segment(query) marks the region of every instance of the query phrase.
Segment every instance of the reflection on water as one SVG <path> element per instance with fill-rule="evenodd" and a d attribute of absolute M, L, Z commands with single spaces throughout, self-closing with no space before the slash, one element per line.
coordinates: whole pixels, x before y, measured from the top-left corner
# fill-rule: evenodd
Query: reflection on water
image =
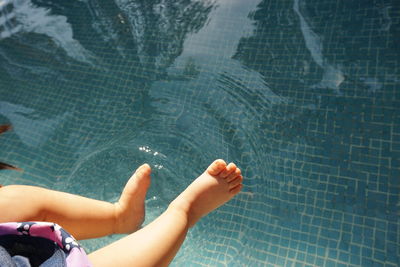
<path fill-rule="evenodd" d="M 87 63 L 92 64 L 91 58 L 93 57 L 91 53 L 81 46 L 80 43 L 73 38 L 73 31 L 65 16 L 50 14 L 50 10 L 46 8 L 40 7 L 34 4 L 29 0 L 17 0 L 10 3 L 12 10 L 12 17 L 10 16 L 2 15 L 2 19 L 9 21 L 13 21 L 17 26 L 6 29 L 10 34 L 2 36 L 3 38 L 10 37 L 18 33 L 19 32 L 43 34 L 50 38 L 56 45 L 61 47 L 70 57 L 76 60 Z M 14 29 L 18 26 L 18 30 Z"/>
<path fill-rule="evenodd" d="M 323 57 L 322 53 L 323 49 L 322 44 L 320 38 L 310 27 L 303 16 L 300 11 L 299 4 L 299 0 L 295 0 L 293 8 L 296 13 L 299 17 L 301 31 L 305 40 L 305 44 L 310 53 L 312 58 L 317 65 L 323 69 L 324 73 L 321 82 L 317 86 L 321 88 L 327 88 L 334 89 L 338 91 L 339 85 L 343 82 L 344 78 L 343 74 L 337 67 L 333 66 L 326 61 Z"/>
<path fill-rule="evenodd" d="M 182 52 L 184 40 L 187 36 L 196 32 L 204 25 L 214 5 L 212 1 L 149 1 L 145 3 L 133 1 L 83 1 L 72 5 L 60 1 L 32 3 L 28 0 L 14 1 L 14 10 L 18 21 L 23 27 L 21 31 L 0 41 L 0 87 L 3 92 L 1 111 L 2 118 L 16 125 L 16 134 L 26 146 L 36 146 L 44 158 L 36 157 L 37 160 L 48 161 L 45 151 L 51 148 L 54 142 L 63 144 L 63 153 L 55 156 L 53 165 L 45 170 L 45 176 L 61 178 L 69 175 L 68 167 L 74 170 L 90 157 L 94 157 L 93 150 L 114 150 L 138 138 L 133 146 L 150 145 L 150 141 L 146 139 L 144 130 L 157 131 L 145 125 L 152 122 L 146 115 L 156 113 L 148 102 L 152 99 L 147 95 L 151 82 L 158 77 L 166 77 L 166 70 Z M 173 79 L 181 80 L 196 77 L 198 70 L 193 60 L 188 60 L 184 70 L 179 74 L 171 75 Z M 75 19 L 72 14 L 77 13 L 89 15 L 84 17 L 89 24 L 77 24 L 82 17 Z M 30 128 L 34 133 L 19 130 L 21 125 L 36 125 Z M 94 63 L 87 59 L 96 57 L 96 66 L 78 63 Z M 31 114 L 38 114 L 38 118 L 28 119 Z M 117 66 L 115 62 L 124 59 L 124 63 Z M 132 167 L 122 173 L 122 177 L 131 171 Z M 115 141 L 109 142 L 109 137 L 116 136 Z M 107 52 L 98 48 L 108 48 Z M 94 27 L 88 30 L 87 25 Z M 34 37 L 31 32 L 38 34 Z M 78 191 L 83 188 L 78 186 Z"/>
<path fill-rule="evenodd" d="M 157 216 L 175 196 L 216 157 L 236 162 L 245 174 L 245 191 L 195 228 L 175 261 L 176 267 L 199 263 L 211 266 L 258 266 L 267 262 L 281 267 L 288 261 L 305 264 L 298 251 L 300 247 L 316 247 L 324 256 L 304 253 L 308 258 L 319 256 L 325 264 L 329 253 L 345 253 L 358 258 L 347 249 L 350 245 L 372 248 L 362 231 L 348 232 L 343 219 L 351 216 L 362 228 L 365 218 L 376 224 L 394 225 L 398 199 L 397 169 L 391 170 L 398 162 L 398 106 L 399 64 L 397 46 L 399 27 L 395 1 L 382 1 L 372 6 L 361 1 L 314 1 L 299 0 L 287 1 L 251 0 L 247 1 L 159 0 L 140 1 L 134 0 L 32 1 L 14 1 L 11 13 L 21 27 L 0 40 L 0 123 L 11 122 L 16 130 L 0 140 L 0 158 L 24 168 L 24 173 L 0 178 L 0 183 L 25 183 L 42 185 L 111 201 L 116 200 L 121 188 L 135 167 L 148 161 L 153 168 L 153 179 L 147 202 L 149 221 Z M 390 259 L 393 231 L 378 244 L 387 244 L 387 250 L 378 249 Z M 93 250 L 116 237 L 84 243 Z"/>
<path fill-rule="evenodd" d="M 143 75 L 148 75 L 153 71 L 153 75 L 160 76 L 165 75 L 165 69 L 171 65 L 178 56 L 182 53 L 184 41 L 189 34 L 193 34 L 203 27 L 207 20 L 209 14 L 214 6 L 213 1 L 166 1 L 156 0 L 143 2 L 139 1 L 116 0 L 115 3 L 101 3 L 96 0 L 92 0 L 86 2 L 89 11 L 92 16 L 92 24 L 94 29 L 102 36 L 103 40 L 111 44 L 114 49 L 117 49 L 119 54 L 124 57 L 134 58 L 137 57 L 134 68 Z M 146 72 L 142 73 L 145 67 Z"/>
<path fill-rule="evenodd" d="M 49 141 L 50 136 L 53 134 L 53 130 L 57 128 L 58 125 L 62 123 L 64 119 L 67 115 L 67 113 L 63 115 L 52 118 L 40 118 L 40 114 L 35 114 L 35 110 L 22 106 L 0 101 L 0 114 L 6 118 L 13 126 L 13 130 L 15 133 L 24 144 L 25 145 L 30 147 L 37 148 Z M 30 129 L 30 133 L 25 129 Z"/>
<path fill-rule="evenodd" d="M 17 21 L 16 20 L 16 16 L 13 4 L 13 2 L 9 0 L 4 0 L 0 1 L 0 40 L 6 38 L 19 31 L 22 25 L 18 25 Z"/>
<path fill-rule="evenodd" d="M 396 103 L 399 94 L 393 95 L 398 84 L 392 77 L 398 77 L 399 55 L 393 50 L 397 30 L 380 31 L 382 27 L 387 28 L 388 22 L 386 12 L 389 2 L 380 8 L 364 6 L 374 17 L 354 16 L 363 9 L 351 10 L 349 1 L 337 1 L 337 8 L 345 13 L 333 14 L 328 1 L 318 3 L 296 0 L 292 3 L 287 1 L 275 2 L 265 0 L 260 2 L 256 10 L 250 14 L 254 22 L 255 28 L 252 35 L 241 39 L 234 57 L 248 67 L 260 73 L 273 92 L 281 96 L 287 96 L 287 102 L 275 106 L 270 110 L 262 109 L 266 114 L 260 123 L 264 138 L 257 150 L 257 157 L 270 158 L 266 181 L 269 189 L 259 202 L 270 203 L 263 208 L 271 213 L 272 221 L 277 220 L 282 228 L 302 232 L 313 238 L 313 223 L 302 229 L 303 220 L 319 220 L 331 212 L 339 212 L 345 216 L 349 214 L 358 218 L 366 216 L 373 221 L 384 220 L 386 224 L 396 223 L 394 209 L 397 199 L 389 202 L 379 201 L 374 192 L 377 182 L 383 185 L 386 197 L 400 190 L 394 176 L 389 173 L 390 164 L 382 158 L 393 159 L 398 150 L 382 145 L 373 145 L 376 139 L 383 143 L 389 142 L 394 115 L 400 113 Z M 368 242 L 359 233 L 352 233 L 356 241 L 338 240 L 339 252 L 347 253 L 349 244 L 368 246 Z M 338 226 L 317 226 L 318 231 L 342 231 L 343 220 L 338 220 Z M 380 56 L 382 46 L 386 47 L 385 52 L 397 59 L 392 69 L 388 58 Z M 376 35 L 381 37 L 365 43 L 366 36 Z M 293 242 L 304 242 L 303 238 L 290 235 Z M 393 251 L 385 250 L 384 254 L 398 259 Z M 381 243 L 393 244 L 390 239 L 379 239 Z M 337 250 L 320 245 L 324 251 Z M 313 244 L 324 243 L 320 236 Z M 361 221 L 357 227 L 366 227 Z M 365 66 L 376 66 L 372 70 Z M 375 182 L 368 182 L 371 176 Z"/>
<path fill-rule="evenodd" d="M 184 41 L 188 34 L 197 32 L 205 23 L 210 12 L 213 8 L 213 1 L 188 1 L 184 2 L 176 1 L 148 1 L 144 3 L 132 1 L 101 2 L 91 0 L 72 7 L 76 10 L 85 6 L 91 20 L 92 30 L 84 26 L 87 35 L 94 29 L 99 35 L 103 44 L 87 43 L 86 46 L 93 47 L 106 46 L 111 50 L 107 53 L 117 50 L 118 55 L 136 62 L 130 67 L 138 75 L 160 76 L 165 75 L 165 69 L 173 63 L 174 59 L 182 53 Z M 27 45 L 30 46 L 30 54 L 37 53 L 43 58 L 50 58 L 62 62 L 68 60 L 58 55 L 57 47 L 61 47 L 71 59 L 91 65 L 96 68 L 103 68 L 107 71 L 110 67 L 107 62 L 101 62 L 101 55 L 94 55 L 102 51 L 89 52 L 74 36 L 72 25 L 67 22 L 67 16 L 57 15 L 55 11 L 67 9 L 56 3 L 47 7 L 41 7 L 26 0 L 20 0 L 13 3 L 13 13 L 17 24 L 21 26 L 19 31 L 5 39 L 5 44 L 0 51 L 3 67 L 12 76 L 16 75 L 16 70 L 25 69 L 37 75 L 64 75 L 55 71 L 46 61 L 38 66 L 38 62 L 19 58 L 18 54 L 22 52 L 14 49 L 15 44 L 28 51 Z M 26 33 L 35 33 L 41 35 L 34 38 Z M 77 33 L 83 29 L 74 29 Z M 93 41 L 98 41 L 97 37 L 93 37 Z M 108 58 L 107 54 L 102 56 Z"/>

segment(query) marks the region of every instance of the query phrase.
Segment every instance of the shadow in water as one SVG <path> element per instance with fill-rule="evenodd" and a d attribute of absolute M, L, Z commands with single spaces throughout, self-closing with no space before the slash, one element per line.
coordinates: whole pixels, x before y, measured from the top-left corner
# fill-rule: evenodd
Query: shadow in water
<path fill-rule="evenodd" d="M 259 3 L 256 10 L 249 14 L 254 26 L 254 32 L 249 36 L 241 38 L 233 58 L 248 68 L 260 73 L 271 91 L 287 100 L 272 106 L 265 105 L 264 99 L 257 99 L 257 93 L 246 97 L 243 88 L 239 96 L 251 100 L 257 132 L 257 155 L 269 160 L 269 169 L 261 179 L 270 188 L 259 191 L 266 193 L 260 201 L 268 204 L 263 208 L 281 225 L 290 229 L 299 229 L 302 218 L 310 218 L 334 211 L 396 223 L 398 197 L 391 197 L 394 191 L 397 195 L 400 191 L 396 176 L 399 164 L 399 150 L 392 145 L 393 128 L 399 113 L 400 94 L 396 88 L 400 85 L 399 74 L 400 69 L 398 53 L 394 48 L 398 38 L 398 25 L 391 18 L 396 16 L 394 9 L 399 5 L 393 1 L 383 1 L 373 6 L 362 1 L 336 1 L 334 7 L 330 1 L 313 2 L 309 1 L 272 1 L 264 0 Z M 367 12 L 372 16 L 362 16 L 363 12 Z"/>
<path fill-rule="evenodd" d="M 25 153 L 26 158 L 34 158 L 34 161 L 20 164 L 32 166 L 32 173 L 41 168 L 44 184 L 76 173 L 82 162 L 87 160 L 94 161 L 89 157 L 100 154 L 92 152 L 108 150 L 113 146 L 119 148 L 136 137 L 145 138 L 144 131 L 153 130 L 146 125 L 152 122 L 152 116 L 158 112 L 151 106 L 152 98 L 148 92 L 153 82 L 162 79 L 170 79 L 166 70 L 182 52 L 185 39 L 202 28 L 206 23 L 209 15 L 214 6 L 214 1 L 98 1 L 94 0 L 70 2 L 60 1 L 40 1 L 20 0 L 13 3 L 16 21 L 21 27 L 18 31 L 0 41 L 0 92 L 2 96 L 0 106 L 1 120 L 15 125 L 15 142 L 20 144 L 20 151 Z M 172 79 L 187 79 L 199 75 L 195 63 L 189 60 L 181 76 L 174 75 Z M 120 167 L 125 173 L 120 177 L 125 177 L 132 167 L 127 169 Z M 55 145 L 61 149 L 64 153 L 55 153 Z M 69 183 L 79 191 L 82 187 L 78 188 L 75 183 Z M 127 157 L 128 166 L 134 156 Z M 94 178 L 88 180 L 88 184 L 95 183 Z M 29 167 L 24 175 L 29 178 Z"/>

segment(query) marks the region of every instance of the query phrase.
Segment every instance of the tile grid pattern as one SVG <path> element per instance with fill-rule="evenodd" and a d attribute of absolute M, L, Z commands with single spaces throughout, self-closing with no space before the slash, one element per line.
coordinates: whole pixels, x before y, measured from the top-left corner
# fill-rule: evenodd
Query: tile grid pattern
<path fill-rule="evenodd" d="M 154 28 L 150 17 L 143 20 L 148 24 L 143 35 L 134 36 L 136 47 L 121 37 L 113 43 L 122 47 L 122 53 L 108 47 L 114 45 L 100 40 L 99 33 L 90 28 L 98 18 L 75 12 L 88 9 L 83 3 L 66 4 L 66 18 L 74 25 L 74 36 L 99 59 L 92 66 L 69 58 L 61 48 L 57 59 L 50 53 L 39 54 L 29 38 L 35 38 L 37 46 L 53 40 L 34 35 L 0 41 L 0 50 L 15 54 L 26 66 L 49 68 L 55 73 L 44 77 L 14 66 L 12 75 L 3 67 L 0 71 L 0 91 L 4 97 L 1 108 L 2 120 L 23 121 L 23 113 L 39 118 L 23 128 L 15 123 L 15 134 L 9 132 L 0 139 L 1 159 L 22 164 L 26 170 L 23 174 L 1 174 L 1 183 L 28 183 L 51 187 L 61 187 L 74 192 L 89 194 L 69 184 L 78 181 L 79 186 L 90 191 L 90 184 L 79 180 L 93 175 L 92 164 L 101 170 L 107 188 L 107 177 L 116 174 L 101 165 L 120 163 L 121 175 L 126 173 L 129 165 L 137 155 L 124 150 L 108 150 L 109 145 L 119 147 L 127 132 L 141 140 L 143 134 L 135 129 L 142 129 L 162 151 L 172 151 L 177 161 L 190 157 L 205 161 L 198 151 L 208 156 L 218 155 L 239 163 L 247 177 L 245 192 L 195 229 L 188 244 L 176 261 L 176 266 L 321 266 L 398 266 L 400 262 L 399 196 L 400 158 L 399 66 L 400 58 L 395 46 L 400 20 L 399 7 L 395 1 L 376 1 L 374 5 L 361 1 L 325 1 L 311 4 L 311 1 L 298 1 L 299 11 L 312 31 L 321 38 L 323 66 L 314 63 L 320 56 L 317 51 L 310 51 L 300 25 L 300 18 L 293 8 L 295 1 L 259 1 L 249 16 L 237 17 L 234 2 L 216 8 L 222 22 L 203 39 L 196 39 L 196 33 L 188 34 L 182 56 L 166 70 L 152 61 L 163 62 L 169 55 L 156 49 L 172 43 L 168 36 Z M 184 58 L 192 56 L 200 71 L 197 77 L 185 72 Z M 228 49 L 232 42 L 228 37 L 241 30 L 244 37 L 237 41 L 236 54 L 220 52 Z M 123 11 L 109 16 L 111 20 L 132 20 L 128 8 L 119 7 Z M 116 6 L 110 1 L 97 11 L 105 12 Z M 248 29 L 236 21 L 249 19 L 254 25 Z M 93 148 L 99 149 L 99 160 L 89 153 Z M 211 147 L 217 152 L 203 151 L 197 147 Z M 114 21 L 115 27 L 122 32 L 125 26 Z M 331 88 L 341 80 L 341 73 L 345 77 L 338 88 Z M 195 121 L 198 127 L 190 128 L 190 121 Z M 5 101 L 19 106 L 4 106 Z M 175 36 L 185 36 L 179 30 Z M 65 58 L 65 64 L 61 64 L 59 58 Z M 141 41 L 146 49 L 140 50 Z M 98 191 L 91 196 L 99 197 Z M 209 232 L 210 224 L 215 231 Z M 158 106 L 153 110 L 147 106 Z"/>

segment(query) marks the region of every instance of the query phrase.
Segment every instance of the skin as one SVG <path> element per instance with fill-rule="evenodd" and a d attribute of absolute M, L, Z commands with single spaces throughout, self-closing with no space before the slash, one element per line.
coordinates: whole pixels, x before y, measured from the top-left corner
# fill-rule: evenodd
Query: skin
<path fill-rule="evenodd" d="M 90 199 L 66 193 L 30 186 L 13 185 L 0 188 L 0 222 L 15 221 L 50 221 L 59 224 L 72 234 L 77 240 L 103 236 L 115 233 L 132 233 L 113 243 L 90 254 L 89 258 L 94 266 L 168 266 L 181 246 L 189 229 L 195 225 L 201 218 L 233 198 L 242 188 L 243 177 L 239 168 L 233 163 L 227 164 L 222 160 L 216 160 L 173 201 L 169 205 L 165 212 L 147 226 L 140 228 L 144 218 L 144 202 L 150 182 L 151 167 L 146 164 L 142 165 L 132 176 L 127 183 L 118 202 L 112 203 Z M 15 203 L 20 203 L 23 199 L 23 204 L 15 208 Z"/>
<path fill-rule="evenodd" d="M 80 196 L 33 186 L 15 185 L 11 185 L 0 188 L 0 222 L 19 221 L 45 221 L 54 222 L 62 226 L 78 240 L 100 237 L 112 234 L 130 233 L 136 231 L 142 223 L 144 218 L 144 202 L 147 190 L 150 184 L 150 167 L 146 164 L 138 168 L 137 170 L 128 181 L 117 203 L 111 203 L 87 198 Z M 24 202 L 16 209 L 14 204 Z"/>

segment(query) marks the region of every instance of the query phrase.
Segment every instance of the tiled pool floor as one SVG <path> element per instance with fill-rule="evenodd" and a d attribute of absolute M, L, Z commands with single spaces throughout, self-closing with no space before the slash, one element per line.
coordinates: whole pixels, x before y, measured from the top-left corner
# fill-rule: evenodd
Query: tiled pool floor
<path fill-rule="evenodd" d="M 17 24 L 9 37 L 0 34 L 0 123 L 12 123 L 15 130 L 0 137 L 0 159 L 23 168 L 24 173 L 2 172 L 0 178 L 2 184 L 21 183 L 38 185 L 111 201 L 115 200 L 129 175 L 141 162 L 149 162 L 153 169 L 153 183 L 146 202 L 148 213 L 147 223 L 156 217 L 179 192 L 216 157 L 236 162 L 242 169 L 245 177 L 245 189 L 235 199 L 202 221 L 191 232 L 172 266 L 381 266 L 394 267 L 400 265 L 400 64 L 399 42 L 400 6 L 396 0 L 365 1 L 326 0 L 244 1 L 156 0 L 142 1 L 130 0 L 41 1 L 19 0 L 6 13 L 0 7 L 0 28 L 12 31 L 5 16 L 16 18 Z M 93 250 L 119 237 L 84 242 L 88 250 Z"/>

